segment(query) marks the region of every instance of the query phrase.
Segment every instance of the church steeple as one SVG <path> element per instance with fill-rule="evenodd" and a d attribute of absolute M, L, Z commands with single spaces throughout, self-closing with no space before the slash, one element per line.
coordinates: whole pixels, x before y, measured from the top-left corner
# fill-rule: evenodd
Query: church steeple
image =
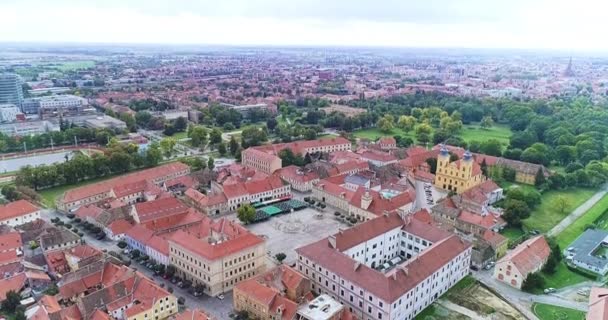
<path fill-rule="evenodd" d="M 565 71 L 564 72 L 564 76 L 568 77 L 572 77 L 574 76 L 574 72 L 572 68 L 572 57 L 570 56 L 569 62 Z"/>

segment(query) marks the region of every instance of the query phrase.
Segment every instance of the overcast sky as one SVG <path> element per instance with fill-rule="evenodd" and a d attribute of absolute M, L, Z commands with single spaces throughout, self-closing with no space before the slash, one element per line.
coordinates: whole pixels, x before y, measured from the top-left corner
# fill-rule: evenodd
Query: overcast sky
<path fill-rule="evenodd" d="M 608 42 L 605 34 L 608 29 L 608 1 L 598 0 L 352 0 L 64 0 L 0 0 L 0 42 L 39 42 L 150 43 L 189 44 L 266 45 L 304 45 L 498 48 L 561 49 L 571 51 L 608 51 Z"/>

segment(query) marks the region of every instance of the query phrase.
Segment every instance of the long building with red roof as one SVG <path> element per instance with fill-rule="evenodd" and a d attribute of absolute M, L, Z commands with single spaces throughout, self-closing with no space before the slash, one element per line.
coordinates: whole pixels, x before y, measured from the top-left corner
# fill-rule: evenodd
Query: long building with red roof
<path fill-rule="evenodd" d="M 169 238 L 169 256 L 171 264 L 177 268 L 177 274 L 184 278 L 192 281 L 194 285 L 201 284 L 205 286 L 205 293 L 214 296 L 231 290 L 236 284 L 259 274 L 265 270 L 266 248 L 264 239 L 252 233 L 242 226 L 226 219 L 213 220 L 205 217 L 200 224 L 186 229 L 177 231 Z"/>
<path fill-rule="evenodd" d="M 268 174 L 270 174 L 282 167 L 282 161 L 278 154 L 283 150 L 288 149 L 295 153 L 304 156 L 309 153 L 323 152 L 328 153 L 339 151 L 351 150 L 351 142 L 343 137 L 334 137 L 332 138 L 325 138 L 314 140 L 302 141 L 298 141 L 286 143 L 272 144 L 248 148 L 242 152 L 242 165 L 246 167 L 250 167 Z"/>
<path fill-rule="evenodd" d="M 31 222 L 35 220 L 40 218 L 40 208 L 36 207 L 31 203 L 25 200 L 19 200 L 17 201 L 8 203 L 8 204 L 0 206 L 0 224 L 12 226 L 16 226 Z"/>
<path fill-rule="evenodd" d="M 339 301 L 359 319 L 411 319 L 468 274 L 471 255 L 471 244 L 426 222 L 417 219 L 413 216 L 404 216 L 395 213 L 387 214 L 303 247 L 296 249 L 298 255 L 296 269 L 312 280 L 315 294 L 326 294 Z"/>
<path fill-rule="evenodd" d="M 70 211 L 76 209 L 81 206 L 110 200 L 114 199 L 119 200 L 127 204 L 136 202 L 137 198 L 144 196 L 148 193 L 155 195 L 159 194 L 161 190 L 160 187 L 165 181 L 190 174 L 190 167 L 180 162 L 175 162 L 140 171 L 92 184 L 69 190 L 57 201 L 57 208 L 64 211 Z"/>

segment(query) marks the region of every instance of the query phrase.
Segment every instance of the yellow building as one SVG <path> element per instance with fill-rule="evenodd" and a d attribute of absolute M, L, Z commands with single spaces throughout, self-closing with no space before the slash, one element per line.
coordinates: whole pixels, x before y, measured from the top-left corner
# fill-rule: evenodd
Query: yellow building
<path fill-rule="evenodd" d="M 437 161 L 437 166 L 434 185 L 438 188 L 460 194 L 471 188 L 480 184 L 485 180 L 480 167 L 474 160 L 471 153 L 468 151 L 464 152 L 463 158 L 453 162 L 450 161 L 450 155 L 447 148 L 442 145 Z"/>

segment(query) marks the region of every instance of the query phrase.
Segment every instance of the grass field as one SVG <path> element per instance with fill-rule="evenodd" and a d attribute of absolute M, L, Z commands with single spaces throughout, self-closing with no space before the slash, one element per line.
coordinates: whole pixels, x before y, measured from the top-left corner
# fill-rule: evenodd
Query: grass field
<path fill-rule="evenodd" d="M 594 280 L 574 272 L 569 269 L 568 268 L 563 261 L 558 264 L 555 273 L 551 274 L 541 273 L 545 281 L 545 288 L 553 287 L 554 288 L 561 288 L 579 283 L 590 280 Z M 542 293 L 542 287 L 538 293 Z"/>
<path fill-rule="evenodd" d="M 63 62 L 59 63 L 57 67 L 55 68 L 61 71 L 72 71 L 82 69 L 86 69 L 91 68 L 95 66 L 95 61 L 89 60 L 84 60 L 80 61 L 71 61 Z"/>
<path fill-rule="evenodd" d="M 556 239 L 561 248 L 566 248 L 584 231 L 586 226 L 592 224 L 604 214 L 608 208 L 608 195 L 604 196 L 604 197 L 573 223 L 556 236 Z M 608 223 L 604 219 L 599 222 L 598 228 L 606 229 L 608 227 Z"/>
<path fill-rule="evenodd" d="M 501 142 L 502 145 L 506 147 L 509 143 L 509 140 L 512 133 L 508 126 L 496 124 L 490 128 L 486 129 L 482 128 L 478 125 L 465 125 L 458 135 L 467 142 L 476 141 L 483 142 L 491 139 L 495 139 Z"/>
<path fill-rule="evenodd" d="M 533 313 L 541 320 L 583 320 L 585 316 L 585 312 L 567 308 L 544 304 L 538 303 L 534 303 L 532 307 Z"/>
<path fill-rule="evenodd" d="M 501 142 L 505 148 L 508 145 L 510 137 L 512 133 L 508 126 L 502 125 L 495 125 L 488 129 L 484 129 L 475 124 L 471 125 L 465 125 L 461 131 L 457 134 L 467 142 L 476 141 L 482 142 L 491 139 L 495 139 Z M 405 132 L 399 128 L 395 127 L 390 133 L 382 133 L 378 128 L 374 128 L 359 130 L 353 132 L 354 136 L 358 138 L 364 138 L 374 140 L 384 136 L 393 136 L 398 135 L 404 137 L 411 137 L 416 143 L 415 132 L 413 131 Z"/>
<path fill-rule="evenodd" d="M 556 225 L 574 209 L 591 197 L 595 192 L 594 190 L 581 188 L 573 188 L 565 190 L 553 190 L 543 193 L 541 200 L 541 204 L 534 209 L 528 219 L 523 220 L 523 223 L 527 230 L 532 230 L 537 229 L 544 233 L 551 229 Z M 566 201 L 567 205 L 564 211 L 560 212 L 556 204 L 559 197 L 563 197 Z"/>
<path fill-rule="evenodd" d="M 171 137 L 176 139 L 178 140 L 182 139 L 187 138 L 187 132 L 178 132 L 174 133 Z"/>
<path fill-rule="evenodd" d="M 522 229 L 514 228 L 506 228 L 501 231 L 500 232 L 500 233 L 511 241 L 517 240 L 522 237 L 525 233 Z"/>

